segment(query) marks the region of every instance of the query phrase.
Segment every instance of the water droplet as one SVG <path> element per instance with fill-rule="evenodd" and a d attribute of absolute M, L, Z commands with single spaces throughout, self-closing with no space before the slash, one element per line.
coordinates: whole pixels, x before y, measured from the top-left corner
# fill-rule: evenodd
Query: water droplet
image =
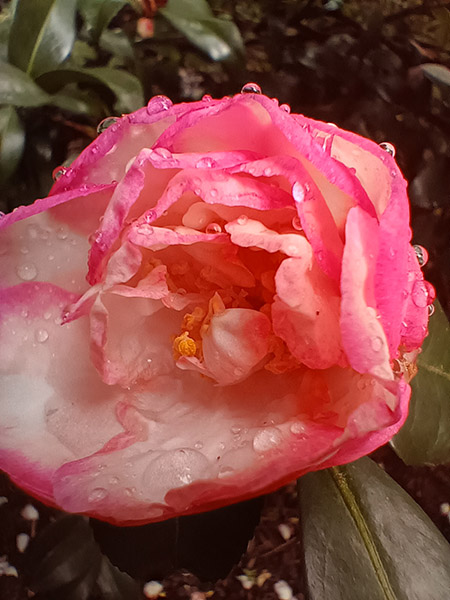
<path fill-rule="evenodd" d="M 113 485 L 114 485 L 118 484 L 120 480 L 119 479 L 118 477 L 114 476 L 110 478 L 109 483 Z"/>
<path fill-rule="evenodd" d="M 102 133 L 111 126 L 115 124 L 119 119 L 116 117 L 107 117 L 100 122 L 97 127 L 97 134 L 101 134 Z"/>
<path fill-rule="evenodd" d="M 272 174 L 272 169 L 269 167 L 268 167 L 263 170 L 263 175 L 267 177 L 270 177 Z"/>
<path fill-rule="evenodd" d="M 49 337 L 48 331 L 44 329 L 38 329 L 35 333 L 35 338 L 38 343 L 43 343 L 47 341 Z"/>
<path fill-rule="evenodd" d="M 172 101 L 167 96 L 161 95 L 157 95 L 150 99 L 147 105 L 147 114 L 153 114 L 165 110 L 169 110 L 173 105 Z"/>
<path fill-rule="evenodd" d="M 423 280 L 417 280 L 414 284 L 412 290 L 411 295 L 413 303 L 419 308 L 423 308 L 430 304 L 429 297 L 428 289 Z"/>
<path fill-rule="evenodd" d="M 153 150 L 153 153 L 162 158 L 170 158 L 172 157 L 172 153 L 166 148 L 162 147 L 158 147 Z"/>
<path fill-rule="evenodd" d="M 218 223 L 213 222 L 209 224 L 208 224 L 205 230 L 207 234 L 217 234 L 222 232 L 222 228 L 221 227 Z"/>
<path fill-rule="evenodd" d="M 211 102 L 212 100 L 212 96 L 208 94 L 204 94 L 206 95 L 203 95 L 202 100 L 204 102 Z"/>
<path fill-rule="evenodd" d="M 63 240 L 67 239 L 68 235 L 68 232 L 62 227 L 57 230 L 56 237 L 61 240 Z"/>
<path fill-rule="evenodd" d="M 381 338 L 377 336 L 377 337 L 372 338 L 371 342 L 371 346 L 374 352 L 376 352 L 380 351 L 383 346 L 383 342 L 382 338 Z"/>
<path fill-rule="evenodd" d="M 300 435 L 305 434 L 306 430 L 305 426 L 302 423 L 298 422 L 297 423 L 293 423 L 290 427 L 290 431 L 295 435 Z"/>
<path fill-rule="evenodd" d="M 427 250 L 423 247 L 420 245 L 414 245 L 413 247 L 415 251 L 419 265 L 421 267 L 427 264 L 429 256 Z"/>
<path fill-rule="evenodd" d="M 63 166 L 58 166 L 60 167 L 57 167 L 53 170 L 52 175 L 53 180 L 56 181 L 62 176 L 66 174 L 68 170 L 68 168 Z"/>
<path fill-rule="evenodd" d="M 261 94 L 262 92 L 261 88 L 258 84 L 253 82 L 249 82 L 244 85 L 241 89 L 241 93 L 244 94 L 250 93 L 257 94 Z"/>
<path fill-rule="evenodd" d="M 196 450 L 188 448 L 181 448 L 181 449 L 164 452 L 150 463 L 145 470 L 143 477 L 144 486 L 151 486 L 157 497 L 158 491 L 165 493 L 170 489 L 186 485 L 197 479 L 201 479 L 207 471 L 209 466 L 209 461 L 204 455 Z"/>
<path fill-rule="evenodd" d="M 430 318 L 434 313 L 435 311 L 435 306 L 433 304 L 429 304 L 428 307 L 428 314 Z"/>
<path fill-rule="evenodd" d="M 248 220 L 248 218 L 246 215 L 242 215 L 238 217 L 237 222 L 238 224 L 242 226 L 247 224 Z"/>
<path fill-rule="evenodd" d="M 291 107 L 287 104 L 281 104 L 279 108 L 285 112 L 288 113 L 292 112 L 291 111 Z"/>
<path fill-rule="evenodd" d="M 260 429 L 255 436 L 253 442 L 253 447 L 256 452 L 264 452 L 270 450 L 275 447 L 279 445 L 282 441 L 282 435 L 279 429 L 275 427 L 267 427 L 269 428 Z"/>
<path fill-rule="evenodd" d="M 241 427 L 237 426 L 232 426 L 230 429 L 233 434 L 236 435 L 240 433 L 241 431 Z"/>
<path fill-rule="evenodd" d="M 303 202 L 305 198 L 305 189 L 303 185 L 299 182 L 295 182 L 292 188 L 292 193 L 293 197 L 296 202 Z"/>
<path fill-rule="evenodd" d="M 153 210 L 149 210 L 145 215 L 144 219 L 146 223 L 152 223 L 156 218 L 156 212 Z"/>
<path fill-rule="evenodd" d="M 231 467 L 229 466 L 225 466 L 220 469 L 218 475 L 219 478 L 223 478 L 229 476 L 233 474 L 235 470 Z"/>
<path fill-rule="evenodd" d="M 301 249 L 297 246 L 293 244 L 291 244 L 287 246 L 286 250 L 286 254 L 290 256 L 297 256 L 301 253 Z"/>
<path fill-rule="evenodd" d="M 391 143 L 387 142 L 383 142 L 379 144 L 380 147 L 393 157 L 395 157 L 396 152 L 395 148 Z"/>
<path fill-rule="evenodd" d="M 107 491 L 105 488 L 97 487 L 99 488 L 94 488 L 91 492 L 88 497 L 88 501 L 91 502 L 98 502 L 104 499 L 107 495 Z"/>
<path fill-rule="evenodd" d="M 200 441 L 199 441 L 194 444 L 194 448 L 198 449 L 199 450 L 203 448 L 203 443 Z"/>
<path fill-rule="evenodd" d="M 26 281 L 30 281 L 36 278 L 37 274 L 37 269 L 35 265 L 31 263 L 26 263 L 18 266 L 16 270 L 17 274 L 22 280 Z"/>
<path fill-rule="evenodd" d="M 298 215 L 295 215 L 292 220 L 292 227 L 298 231 L 302 231 L 303 230 L 300 218 Z"/>
<path fill-rule="evenodd" d="M 196 163 L 196 168 L 213 168 L 217 166 L 217 163 L 213 158 L 206 156 L 202 158 Z"/>
<path fill-rule="evenodd" d="M 210 196 L 214 198 L 215 197 L 217 197 L 218 193 L 217 189 L 213 188 L 212 188 L 209 193 L 210 193 Z"/>
<path fill-rule="evenodd" d="M 24 254 L 24 255 L 29 253 L 29 249 L 26 247 L 21 247 L 20 250 L 21 253 Z"/>

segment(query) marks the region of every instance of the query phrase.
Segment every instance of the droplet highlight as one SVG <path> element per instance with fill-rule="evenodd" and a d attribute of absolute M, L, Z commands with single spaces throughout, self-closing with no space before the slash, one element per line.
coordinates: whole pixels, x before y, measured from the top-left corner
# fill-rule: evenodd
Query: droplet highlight
<path fill-rule="evenodd" d="M 162 111 L 169 110 L 173 105 L 172 101 L 167 96 L 161 95 L 157 95 L 150 99 L 147 105 L 147 114 L 153 114 Z"/>
<path fill-rule="evenodd" d="M 427 264 L 429 257 L 427 250 L 422 246 L 420 245 L 414 245 L 413 247 L 416 254 L 419 265 L 422 267 Z"/>
<path fill-rule="evenodd" d="M 379 144 L 380 147 L 393 157 L 395 157 L 396 151 L 395 147 L 390 143 L 388 142 L 383 142 Z"/>
<path fill-rule="evenodd" d="M 97 134 L 101 134 L 102 133 L 111 126 L 115 124 L 119 119 L 116 117 L 107 117 L 100 122 L 97 127 Z"/>
<path fill-rule="evenodd" d="M 35 265 L 31 263 L 25 263 L 18 266 L 16 270 L 17 275 L 24 281 L 30 281 L 35 279 L 37 275 L 37 269 Z"/>
<path fill-rule="evenodd" d="M 256 94 L 262 94 L 262 92 L 261 88 L 258 84 L 253 82 L 249 82 L 244 85 L 241 89 L 241 93 L 244 94 L 251 94 L 249 93 Z"/>

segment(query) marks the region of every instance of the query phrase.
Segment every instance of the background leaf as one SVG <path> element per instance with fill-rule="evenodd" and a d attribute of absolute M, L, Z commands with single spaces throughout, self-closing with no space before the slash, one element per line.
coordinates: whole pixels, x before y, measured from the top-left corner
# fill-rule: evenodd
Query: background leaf
<path fill-rule="evenodd" d="M 88 522 L 83 516 L 67 515 L 48 525 L 33 542 L 26 556 L 28 585 L 34 593 L 43 593 L 50 600 L 89 600 L 96 589 L 103 600 L 133 600 L 139 598 L 139 589 L 137 583 L 130 577 L 112 565 L 106 557 L 102 555 L 96 543 Z"/>
<path fill-rule="evenodd" d="M 215 18 L 206 0 L 169 0 L 167 6 L 160 9 L 160 13 L 193 44 L 205 52 L 215 61 L 220 61 L 230 59 L 236 59 L 244 54 L 244 46 L 240 32 L 233 22 Z"/>
<path fill-rule="evenodd" d="M 368 457 L 350 464 L 306 475 L 299 480 L 301 514 L 306 573 L 310 600 L 362 600 L 443 600 L 450 590 L 450 546 L 429 518 L 402 488 Z"/>
<path fill-rule="evenodd" d="M 0 104 L 10 104 L 15 106 L 24 107 L 42 106 L 48 102 L 48 95 L 34 83 L 30 76 L 12 65 L 6 63 L 0 62 Z"/>
<path fill-rule="evenodd" d="M 19 0 L 12 25 L 9 41 L 9 62 L 34 77 L 55 68 L 65 60 L 71 51 L 76 36 L 75 19 L 76 0 Z"/>
<path fill-rule="evenodd" d="M 23 126 L 15 108 L 12 106 L 5 106 L 0 108 L 0 183 L 3 183 L 16 169 L 23 152 L 25 141 L 25 134 Z"/>
<path fill-rule="evenodd" d="M 39 85 L 49 92 L 55 92 L 72 83 L 78 83 L 88 85 L 86 86 L 100 87 L 107 91 L 111 91 L 116 100 L 114 104 L 115 110 L 119 113 L 128 112 L 136 110 L 142 106 L 144 102 L 142 87 L 138 79 L 133 75 L 123 70 L 104 67 L 96 67 L 94 68 L 75 68 L 61 69 L 49 72 L 40 77 L 38 81 Z"/>
<path fill-rule="evenodd" d="M 93 39 L 97 41 L 105 28 L 106 28 L 112 19 L 127 2 L 126 0 L 79 0 L 78 7 L 85 22 L 92 34 Z"/>
<path fill-rule="evenodd" d="M 418 465 L 429 464 L 434 465 L 450 463 L 450 327 L 447 317 L 438 302 L 435 301 L 435 314 L 429 320 L 429 334 L 424 343 L 422 352 L 418 358 L 418 373 L 411 383 L 412 389 L 412 395 L 408 417 L 405 424 L 392 441 L 392 445 L 399 456 L 409 465 Z"/>

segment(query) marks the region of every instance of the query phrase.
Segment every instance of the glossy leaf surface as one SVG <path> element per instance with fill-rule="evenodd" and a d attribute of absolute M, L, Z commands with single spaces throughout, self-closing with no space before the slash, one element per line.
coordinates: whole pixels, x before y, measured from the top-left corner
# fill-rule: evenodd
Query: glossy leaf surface
<path fill-rule="evenodd" d="M 233 22 L 215 18 L 206 0 L 169 0 L 168 5 L 160 10 L 161 14 L 193 44 L 208 54 L 213 61 L 220 61 L 230 59 L 235 59 L 244 52 L 243 43 L 240 33 Z"/>
<path fill-rule="evenodd" d="M 4 106 L 0 108 L 0 183 L 3 183 L 15 170 L 19 162 L 23 152 L 25 141 L 25 134 L 23 126 L 15 108 L 12 106 Z"/>
<path fill-rule="evenodd" d="M 410 404 L 409 414 L 405 424 L 398 434 L 394 437 L 392 444 L 396 452 L 407 464 L 414 465 L 428 464 L 433 465 L 450 463 L 450 326 L 447 318 L 439 303 L 435 301 L 435 312 L 429 320 L 429 334 L 424 343 L 422 352 L 418 358 L 418 373 L 411 382 L 413 392 Z"/>
<path fill-rule="evenodd" d="M 76 0 L 19 0 L 11 28 L 9 43 L 9 62 L 33 77 L 36 77 L 60 65 L 69 55 L 76 37 L 75 16 Z"/>
<path fill-rule="evenodd" d="M 363 458 L 351 464 L 309 474 L 299 480 L 301 513 L 306 571 L 310 600 L 362 600 L 441 600 L 446 597 L 450 588 L 450 546 L 429 518 L 404 490 L 369 458 Z"/>

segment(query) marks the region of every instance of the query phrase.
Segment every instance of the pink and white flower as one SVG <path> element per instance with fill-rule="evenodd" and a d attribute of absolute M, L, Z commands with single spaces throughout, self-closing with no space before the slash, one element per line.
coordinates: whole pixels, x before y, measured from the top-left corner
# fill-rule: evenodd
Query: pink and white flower
<path fill-rule="evenodd" d="M 147 107 L 119 119 L 97 138 L 57 180 L 49 196 L 4 217 L 0 224 L 1 319 L 0 459 L 2 468 L 25 490 L 49 504 L 119 524 L 138 524 L 201 511 L 270 491 L 304 473 L 357 459 L 389 440 L 406 419 L 410 387 L 393 368 L 393 361 L 419 347 L 427 331 L 428 305 L 433 299 L 433 289 L 425 282 L 411 244 L 406 184 L 392 156 L 377 145 L 355 134 L 289 112 L 262 94 L 241 94 L 236 97 L 174 105 L 165 97 L 155 97 Z"/>

